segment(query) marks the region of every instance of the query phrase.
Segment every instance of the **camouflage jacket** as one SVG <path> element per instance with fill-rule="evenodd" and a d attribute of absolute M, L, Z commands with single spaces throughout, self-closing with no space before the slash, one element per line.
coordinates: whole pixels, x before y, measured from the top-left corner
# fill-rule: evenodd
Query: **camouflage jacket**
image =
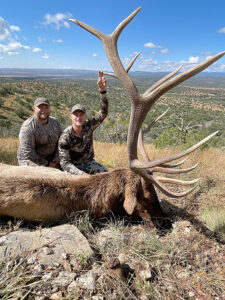
<path fill-rule="evenodd" d="M 19 140 L 20 144 L 18 150 L 17 156 L 19 163 L 25 161 L 29 160 L 39 165 L 47 166 L 54 158 L 58 158 L 58 139 L 62 132 L 61 126 L 57 120 L 50 116 L 47 123 L 43 123 L 36 119 L 33 115 L 24 122 L 21 127 L 19 135 Z"/>
<path fill-rule="evenodd" d="M 76 136 L 72 126 L 70 126 L 64 130 L 59 140 L 59 155 L 61 168 L 66 171 L 75 174 L 80 175 L 84 172 L 80 170 L 74 165 L 81 163 L 87 162 L 93 160 L 94 156 L 93 141 L 93 131 L 100 125 L 107 115 L 108 111 L 108 101 L 105 94 L 101 95 L 101 96 L 101 109 L 92 119 L 88 119 L 83 126 L 82 131 L 82 136 L 80 137 Z"/>

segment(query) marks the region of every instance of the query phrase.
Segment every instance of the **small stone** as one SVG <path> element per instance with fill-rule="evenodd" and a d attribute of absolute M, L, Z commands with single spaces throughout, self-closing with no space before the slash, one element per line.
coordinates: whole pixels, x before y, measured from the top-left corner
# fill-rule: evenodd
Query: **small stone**
<path fill-rule="evenodd" d="M 195 295 L 195 293 L 191 291 L 190 293 L 189 291 L 189 297 L 194 297 Z"/>
<path fill-rule="evenodd" d="M 62 286 L 66 286 L 70 284 L 74 279 L 76 275 L 77 274 L 69 272 L 63 271 L 61 272 L 60 272 L 57 278 L 56 277 L 52 283 L 55 285 Z"/>
<path fill-rule="evenodd" d="M 69 256 L 68 253 L 62 253 L 61 255 L 63 259 L 66 259 L 64 260 L 68 259 Z"/>
<path fill-rule="evenodd" d="M 7 271 L 10 271 L 13 266 L 13 262 L 11 261 L 7 263 L 5 267 Z"/>
<path fill-rule="evenodd" d="M 46 247 L 45 248 L 44 246 L 43 251 L 46 255 L 50 255 L 54 254 L 54 253 L 53 249 Z"/>
<path fill-rule="evenodd" d="M 176 275 L 178 279 L 183 279 L 188 277 L 189 276 L 188 272 L 182 271 L 180 272 Z"/>
<path fill-rule="evenodd" d="M 33 257 L 29 257 L 27 260 L 27 265 L 30 265 L 35 263 L 36 259 Z"/>
<path fill-rule="evenodd" d="M 53 275 L 52 273 L 49 273 L 45 274 L 43 277 L 42 275 L 42 280 L 46 282 L 47 281 L 51 279 Z"/>
<path fill-rule="evenodd" d="M 95 274 L 91 271 L 89 271 L 89 272 L 83 275 L 76 279 L 77 284 L 82 288 L 88 290 L 94 290 L 96 285 L 96 278 Z"/>
<path fill-rule="evenodd" d="M 78 287 L 79 285 L 76 281 L 72 281 L 68 287 L 67 290 L 69 293 L 73 295 L 75 291 Z"/>
<path fill-rule="evenodd" d="M 46 297 L 44 296 L 35 296 L 35 298 L 33 299 L 38 300 L 46 300 Z"/>
<path fill-rule="evenodd" d="M 118 258 L 121 265 L 125 263 L 126 261 L 126 257 L 124 253 L 120 253 L 122 254 L 119 254 Z"/>
<path fill-rule="evenodd" d="M 53 286 L 52 291 L 50 292 L 54 293 L 58 292 L 59 288 L 58 286 Z"/>
<path fill-rule="evenodd" d="M 53 262 L 53 266 L 57 268 L 61 265 L 57 262 Z"/>
<path fill-rule="evenodd" d="M 69 263 L 66 261 L 64 261 L 63 266 L 65 270 L 66 271 L 71 272 L 71 267 L 70 263 Z"/>
<path fill-rule="evenodd" d="M 151 270 L 142 270 L 139 274 L 142 279 L 144 280 L 148 280 L 152 278 L 152 275 Z"/>
<path fill-rule="evenodd" d="M 43 270 L 43 266 L 40 264 L 36 264 L 38 265 L 34 266 L 33 270 L 36 272 L 41 272 Z"/>
<path fill-rule="evenodd" d="M 58 292 L 57 292 L 51 295 L 50 299 L 53 300 L 61 300 L 63 296 L 62 297 L 62 292 L 60 291 Z"/>

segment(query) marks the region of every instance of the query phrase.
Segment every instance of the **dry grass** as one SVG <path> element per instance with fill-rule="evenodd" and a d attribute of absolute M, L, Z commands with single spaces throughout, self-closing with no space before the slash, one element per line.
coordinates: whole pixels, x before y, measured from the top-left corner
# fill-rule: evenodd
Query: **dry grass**
<path fill-rule="evenodd" d="M 17 165 L 17 156 L 16 158 L 18 146 L 19 144 L 18 139 L 14 138 L 0 138 L 0 162 L 3 163 Z"/>

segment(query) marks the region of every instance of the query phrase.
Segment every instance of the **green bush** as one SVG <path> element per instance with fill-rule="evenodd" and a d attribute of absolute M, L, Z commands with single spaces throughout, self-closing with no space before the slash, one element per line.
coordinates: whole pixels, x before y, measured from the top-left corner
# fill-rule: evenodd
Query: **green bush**
<path fill-rule="evenodd" d="M 156 148 L 162 148 L 174 146 L 178 146 L 184 144 L 184 143 L 186 140 L 186 133 L 180 131 L 176 128 L 167 128 L 162 132 L 156 140 L 155 143 Z"/>

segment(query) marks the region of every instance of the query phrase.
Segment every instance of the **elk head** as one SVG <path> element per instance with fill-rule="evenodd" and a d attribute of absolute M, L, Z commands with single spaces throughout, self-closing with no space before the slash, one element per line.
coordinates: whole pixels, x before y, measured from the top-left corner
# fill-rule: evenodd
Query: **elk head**
<path fill-rule="evenodd" d="M 128 148 L 128 164 L 130 169 L 141 176 L 146 181 L 154 185 L 167 195 L 173 197 L 180 197 L 186 195 L 192 191 L 196 187 L 194 187 L 183 193 L 175 193 L 170 191 L 163 184 L 163 182 L 167 182 L 185 185 L 194 183 L 198 180 L 188 181 L 187 182 L 161 177 L 157 177 L 152 174 L 155 172 L 159 172 L 172 174 L 176 174 L 188 172 L 194 169 L 197 165 L 194 166 L 188 169 L 172 169 L 182 163 L 172 165 L 167 163 L 177 159 L 178 159 L 190 153 L 214 136 L 218 133 L 215 132 L 188 149 L 179 153 L 175 154 L 151 161 L 148 157 L 142 143 L 142 137 L 139 138 L 139 147 L 141 151 L 143 159 L 142 161 L 138 159 L 137 149 L 139 132 L 142 134 L 141 130 L 141 126 L 147 114 L 153 105 L 164 93 L 205 69 L 223 56 L 225 52 L 222 52 L 208 59 L 202 63 L 182 73 L 177 74 L 182 67 L 178 68 L 173 72 L 164 77 L 153 85 L 142 94 L 138 90 L 128 73 L 140 53 L 136 55 L 127 68 L 125 69 L 119 57 L 117 46 L 118 39 L 122 31 L 137 14 L 140 11 L 141 7 L 139 7 L 131 14 L 119 24 L 112 34 L 108 35 L 104 34 L 98 30 L 80 21 L 73 19 L 69 20 L 83 28 L 98 38 L 99 38 L 103 45 L 108 58 L 114 72 L 113 74 L 104 72 L 104 74 L 112 76 L 120 80 L 130 99 L 131 103 L 131 112 L 128 133 L 127 150 Z"/>

